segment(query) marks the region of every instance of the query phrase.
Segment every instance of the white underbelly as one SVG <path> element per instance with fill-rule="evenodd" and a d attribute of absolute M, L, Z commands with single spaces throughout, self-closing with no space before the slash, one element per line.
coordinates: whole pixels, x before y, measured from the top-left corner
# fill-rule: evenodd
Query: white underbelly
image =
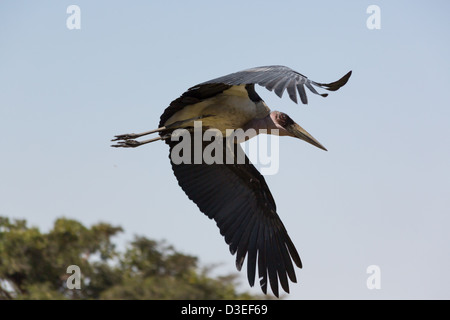
<path fill-rule="evenodd" d="M 243 128 L 247 122 L 253 119 L 265 118 L 271 111 L 263 101 L 256 103 L 249 99 L 245 89 L 242 85 L 238 87 L 233 87 L 212 98 L 196 104 L 186 106 L 181 110 L 177 112 L 165 122 L 165 127 L 175 122 L 195 118 L 204 115 L 211 115 L 201 119 L 203 127 L 215 128 L 221 131 L 225 135 L 227 129 L 234 129 Z M 193 121 L 183 123 L 180 127 L 188 127 L 193 126 Z"/>

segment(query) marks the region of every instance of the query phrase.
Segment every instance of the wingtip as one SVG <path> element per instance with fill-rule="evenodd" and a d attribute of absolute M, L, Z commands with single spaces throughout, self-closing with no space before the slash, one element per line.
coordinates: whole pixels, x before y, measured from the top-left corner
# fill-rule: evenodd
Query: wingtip
<path fill-rule="evenodd" d="M 342 85 L 345 85 L 351 76 L 352 74 L 352 70 L 351 70 L 340 79 L 343 79 L 344 81 Z"/>
<path fill-rule="evenodd" d="M 351 76 L 352 74 L 352 70 L 351 70 L 338 80 L 334 82 L 328 83 L 326 84 L 313 82 L 314 84 L 319 86 L 327 90 L 332 91 L 336 91 L 346 84 Z"/>
<path fill-rule="evenodd" d="M 244 261 L 245 257 L 243 257 L 239 259 L 237 257 L 236 260 L 236 267 L 239 272 L 240 270 L 241 272 L 242 268 Z"/>
<path fill-rule="evenodd" d="M 352 70 L 351 70 L 343 76 L 339 81 L 340 87 L 345 85 L 348 81 L 350 78 L 352 74 Z"/>
<path fill-rule="evenodd" d="M 328 88 L 327 89 L 331 91 L 336 91 L 346 84 L 351 76 L 352 75 L 352 71 L 350 71 L 347 73 L 341 78 L 335 82 L 328 84 Z"/>

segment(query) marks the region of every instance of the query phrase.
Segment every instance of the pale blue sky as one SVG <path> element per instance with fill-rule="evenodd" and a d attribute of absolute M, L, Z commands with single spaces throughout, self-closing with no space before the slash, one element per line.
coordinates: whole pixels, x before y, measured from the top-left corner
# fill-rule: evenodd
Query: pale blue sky
<path fill-rule="evenodd" d="M 160 115 L 170 102 L 192 85 L 229 73 L 256 66 L 276 64 L 286 65 L 319 82 L 335 81 L 351 69 L 354 74 L 345 87 L 325 98 L 309 95 L 309 106 L 295 105 L 286 97 L 281 99 L 262 88 L 256 89 L 272 109 L 285 111 L 330 150 L 325 152 L 298 140 L 281 138 L 280 173 L 266 178 L 277 203 L 278 212 L 301 256 L 305 268 L 296 272 L 300 283 L 291 285 L 291 299 L 325 298 L 348 299 L 450 299 L 450 100 L 448 95 L 450 68 L 448 1 L 245 1 L 3 1 L 0 5 L 0 128 L 1 146 L 0 169 L 0 215 L 24 219 L 46 231 L 56 218 L 63 216 L 74 218 L 88 225 L 101 221 L 123 226 L 126 232 L 116 240 L 121 246 L 135 234 L 166 240 L 184 253 L 198 256 L 202 264 L 221 263 L 216 273 L 235 273 L 234 259 L 214 223 L 201 213 L 178 186 L 170 168 L 167 145 L 156 143 L 141 148 L 118 150 L 109 147 L 112 135 L 156 128 Z M 76 3 L 81 9 L 81 30 L 66 29 L 67 7 Z M 381 30 L 368 30 L 366 9 L 371 3 L 381 7 Z M 381 290 L 368 290 L 366 268 L 374 264 L 381 267 Z M 245 273 L 241 273 L 242 289 L 248 289 Z"/>

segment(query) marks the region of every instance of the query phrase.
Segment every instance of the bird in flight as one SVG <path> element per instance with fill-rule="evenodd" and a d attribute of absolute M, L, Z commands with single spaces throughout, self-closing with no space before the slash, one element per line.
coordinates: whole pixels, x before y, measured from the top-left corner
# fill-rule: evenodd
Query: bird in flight
<path fill-rule="evenodd" d="M 264 178 L 244 154 L 244 161 L 239 161 L 238 157 L 243 151 L 237 139 L 232 142 L 225 141 L 229 135 L 226 129 L 254 129 L 256 133 L 264 132 L 301 139 L 321 149 L 327 150 L 304 129 L 283 112 L 271 111 L 255 90 L 256 83 L 275 93 L 281 98 L 285 90 L 293 102 L 298 103 L 297 91 L 303 105 L 308 103 L 305 87 L 313 93 L 326 98 L 327 93 L 319 93 L 314 87 L 335 91 L 346 84 L 351 75 L 351 71 L 335 82 L 327 83 L 318 83 L 285 66 L 264 66 L 244 70 L 201 83 L 190 88 L 168 106 L 161 116 L 158 128 L 147 132 L 117 135 L 112 141 L 118 141 L 113 147 L 132 148 L 163 139 L 170 148 L 170 155 L 185 138 L 180 141 L 177 129 L 184 129 L 188 136 L 194 137 L 195 121 L 201 121 L 203 132 L 209 129 L 215 129 L 224 140 L 220 146 L 227 152 L 222 153 L 223 161 L 213 162 L 195 159 L 194 143 L 191 150 L 182 150 L 186 160 L 179 163 L 169 156 L 174 174 L 178 180 L 178 184 L 203 213 L 215 221 L 232 254 L 236 254 L 236 267 L 240 271 L 247 257 L 247 275 L 250 286 L 254 286 L 257 266 L 261 289 L 266 295 L 268 282 L 274 295 L 279 297 L 279 283 L 285 292 L 289 293 L 289 278 L 293 283 L 297 282 L 293 262 L 297 267 L 302 268 L 301 259 L 280 218 L 277 213 L 275 202 Z M 134 139 L 157 132 L 159 137 L 141 141 Z M 208 146 L 204 140 L 201 145 L 202 151 Z"/>

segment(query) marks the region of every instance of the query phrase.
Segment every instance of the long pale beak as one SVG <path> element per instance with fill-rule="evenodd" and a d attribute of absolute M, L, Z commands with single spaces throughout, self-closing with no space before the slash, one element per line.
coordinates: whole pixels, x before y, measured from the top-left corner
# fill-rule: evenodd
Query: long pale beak
<path fill-rule="evenodd" d="M 312 136 L 304 129 L 299 125 L 295 123 L 292 124 L 285 127 L 286 131 L 288 131 L 291 136 L 301 139 L 317 147 L 326 151 L 328 150 L 321 144 Z"/>

